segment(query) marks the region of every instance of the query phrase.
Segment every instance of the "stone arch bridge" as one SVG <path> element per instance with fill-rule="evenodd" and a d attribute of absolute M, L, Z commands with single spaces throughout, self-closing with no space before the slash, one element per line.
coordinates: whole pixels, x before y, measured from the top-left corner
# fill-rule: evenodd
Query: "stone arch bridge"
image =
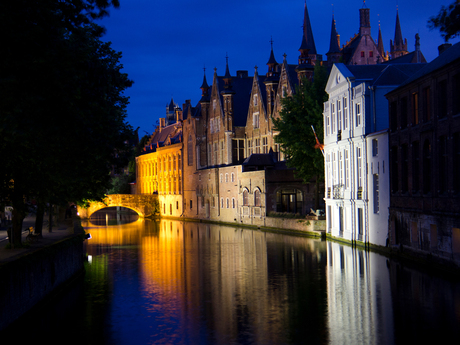
<path fill-rule="evenodd" d="M 103 208 L 117 206 L 128 208 L 134 210 L 141 218 L 153 216 L 159 213 L 158 195 L 154 194 L 147 194 L 145 195 L 141 194 L 137 195 L 125 194 L 115 194 L 111 195 L 107 195 L 103 202 L 92 202 L 88 208 L 84 208 L 79 206 L 77 208 L 79 214 L 82 219 L 89 219 L 93 213 Z"/>

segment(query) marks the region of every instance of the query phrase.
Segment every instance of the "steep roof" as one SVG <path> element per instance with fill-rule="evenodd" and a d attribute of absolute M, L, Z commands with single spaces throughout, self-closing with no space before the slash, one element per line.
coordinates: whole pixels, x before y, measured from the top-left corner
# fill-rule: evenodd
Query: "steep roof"
<path fill-rule="evenodd" d="M 314 41 L 312 29 L 309 17 L 306 1 L 305 2 L 304 11 L 303 32 L 303 36 L 301 45 L 300 49 L 309 49 L 309 54 L 317 54 L 315 43 Z"/>
<path fill-rule="evenodd" d="M 398 89 L 412 82 L 449 64 L 455 61 L 460 60 L 460 42 L 455 44 L 451 47 L 446 50 L 440 55 L 431 62 L 427 64 L 423 64 L 423 68 L 422 68 L 416 73 L 415 73 L 397 88 Z"/>
<path fill-rule="evenodd" d="M 339 44 L 339 37 L 336 28 L 334 16 L 333 15 L 332 20 L 331 30 L 330 45 L 329 50 L 327 54 L 333 53 L 337 53 L 341 52 Z"/>

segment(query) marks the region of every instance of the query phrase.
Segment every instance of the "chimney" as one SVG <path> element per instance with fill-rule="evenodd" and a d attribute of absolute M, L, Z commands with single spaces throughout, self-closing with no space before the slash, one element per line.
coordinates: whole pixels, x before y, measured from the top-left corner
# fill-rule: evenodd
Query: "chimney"
<path fill-rule="evenodd" d="M 239 78 L 243 78 L 248 77 L 248 71 L 246 70 L 239 70 L 235 73 L 237 73 L 237 77 Z"/>
<path fill-rule="evenodd" d="M 439 54 L 440 55 L 445 51 L 453 45 L 449 43 L 445 43 L 438 46 L 438 50 Z"/>
<path fill-rule="evenodd" d="M 162 130 L 165 126 L 165 118 L 160 118 L 159 121 L 159 132 L 161 133 Z"/>

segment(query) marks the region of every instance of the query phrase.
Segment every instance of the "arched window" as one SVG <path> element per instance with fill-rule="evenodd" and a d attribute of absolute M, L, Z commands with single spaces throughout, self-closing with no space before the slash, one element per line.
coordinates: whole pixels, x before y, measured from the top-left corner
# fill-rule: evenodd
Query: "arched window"
<path fill-rule="evenodd" d="M 248 191 L 246 188 L 243 192 L 243 206 L 247 206 L 249 205 L 248 200 Z"/>
<path fill-rule="evenodd" d="M 226 202 L 226 207 L 228 210 L 229 206 L 229 200 L 227 197 Z"/>
<path fill-rule="evenodd" d="M 224 208 L 224 198 L 221 198 L 221 208 Z"/>
<path fill-rule="evenodd" d="M 254 194 L 254 205 L 257 206 L 261 206 L 261 194 L 259 189 L 255 189 Z"/>
<path fill-rule="evenodd" d="M 234 173 L 231 173 L 231 182 L 234 182 Z"/>
<path fill-rule="evenodd" d="M 236 199 L 232 198 L 232 208 L 235 209 L 236 205 L 235 204 L 235 200 Z"/>

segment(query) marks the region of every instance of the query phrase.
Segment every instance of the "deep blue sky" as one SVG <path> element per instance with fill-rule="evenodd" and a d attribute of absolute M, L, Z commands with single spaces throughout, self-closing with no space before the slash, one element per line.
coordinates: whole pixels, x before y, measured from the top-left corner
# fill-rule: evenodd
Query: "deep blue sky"
<path fill-rule="evenodd" d="M 255 64 L 259 67 L 259 74 L 266 74 L 270 50 L 270 40 L 272 36 L 275 57 L 280 64 L 283 54 L 287 54 L 288 63 L 296 65 L 302 36 L 304 0 L 238 0 L 228 1 L 196 0 L 170 0 L 166 1 L 144 0 L 121 0 L 120 9 L 110 9 L 110 16 L 100 22 L 107 30 L 104 40 L 111 41 L 114 49 L 123 53 L 122 62 L 124 70 L 135 83 L 127 92 L 131 102 L 128 108 L 128 122 L 135 128 L 140 127 L 139 136 L 153 132 L 158 118 L 165 116 L 166 104 L 173 98 L 180 106 L 189 98 L 195 106 L 201 96 L 201 87 L 204 65 L 208 82 L 211 85 L 214 66 L 220 76 L 225 73 L 225 57 L 228 52 L 230 73 L 235 76 L 235 70 L 247 70 L 253 76 Z M 378 25 L 380 19 L 385 51 L 390 51 L 389 41 L 394 38 L 396 11 L 398 5 L 403 37 L 408 39 L 408 50 L 413 51 L 417 31 L 421 38 L 421 49 L 428 62 L 437 57 L 437 46 L 443 43 L 438 30 L 430 31 L 426 24 L 429 17 L 438 13 L 442 5 L 449 5 L 454 0 L 378 0 L 368 0 L 365 5 L 370 8 L 372 37 L 377 41 Z M 337 29 L 343 44 L 359 30 L 359 9 L 364 5 L 362 0 L 313 1 L 308 0 L 307 4 L 317 51 L 325 59 L 329 47 L 332 13 L 334 12 Z M 450 43 L 459 42 L 458 37 Z"/>

